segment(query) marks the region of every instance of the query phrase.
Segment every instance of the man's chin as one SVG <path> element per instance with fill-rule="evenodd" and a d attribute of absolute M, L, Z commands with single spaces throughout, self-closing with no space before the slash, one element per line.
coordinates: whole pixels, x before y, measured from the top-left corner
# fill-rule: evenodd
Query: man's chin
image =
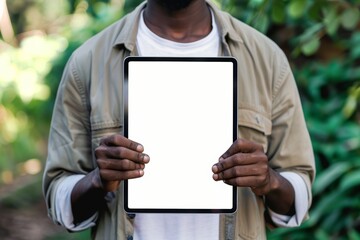
<path fill-rule="evenodd" d="M 165 8 L 170 11 L 177 11 L 185 8 L 188 7 L 193 0 L 156 0 L 156 2 Z"/>

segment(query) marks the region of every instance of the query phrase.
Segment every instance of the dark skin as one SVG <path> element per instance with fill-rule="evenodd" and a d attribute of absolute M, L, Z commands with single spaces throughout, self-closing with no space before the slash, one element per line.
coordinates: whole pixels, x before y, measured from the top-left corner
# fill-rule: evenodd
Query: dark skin
<path fill-rule="evenodd" d="M 219 158 L 219 162 L 213 165 L 212 169 L 213 173 L 213 178 L 216 182 L 221 180 L 230 185 L 241 187 L 250 187 L 253 192 L 258 196 L 265 196 L 265 202 L 272 210 L 280 214 L 292 216 L 295 212 L 294 203 L 295 192 L 291 184 L 284 178 L 270 167 L 268 159 L 261 145 L 254 142 L 243 139 L 237 139 L 225 153 Z"/>
<path fill-rule="evenodd" d="M 203 38 L 209 34 L 212 28 L 211 23 L 211 14 L 204 0 L 194 0 L 189 3 L 188 7 L 177 10 L 168 10 L 158 4 L 156 0 L 149 0 L 144 12 L 144 21 L 149 29 L 160 37 L 170 40 L 183 43 L 196 41 Z"/>
<path fill-rule="evenodd" d="M 71 194 L 71 201 L 74 219 L 74 223 L 80 222 L 90 217 L 102 206 L 106 192 L 112 192 L 117 190 L 122 180 L 143 177 L 145 165 L 149 163 L 150 157 L 144 153 L 144 146 L 117 134 L 102 139 L 99 146 L 95 151 L 98 167 L 87 175 L 76 184 Z M 249 187 L 257 196 L 265 196 L 266 205 L 279 214 L 291 215 L 295 214 L 294 205 L 294 189 L 289 182 L 269 166 L 268 159 L 260 144 L 238 138 L 212 167 L 214 181 L 223 181 L 227 184 L 240 187 Z M 205 0 L 193 0 L 185 7 L 178 9 L 168 9 L 158 2 L 167 0 L 149 0 L 145 9 L 144 18 L 146 25 L 156 34 L 166 39 L 179 42 L 190 42 L 198 40 L 209 34 L 211 30 L 211 16 Z"/>

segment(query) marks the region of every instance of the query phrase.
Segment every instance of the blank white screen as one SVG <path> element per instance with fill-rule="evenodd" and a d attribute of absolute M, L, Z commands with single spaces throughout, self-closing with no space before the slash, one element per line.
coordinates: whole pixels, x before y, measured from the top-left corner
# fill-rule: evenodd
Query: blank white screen
<path fill-rule="evenodd" d="M 145 166 L 145 175 L 141 178 L 128 181 L 128 208 L 138 209 L 231 209 L 233 205 L 232 187 L 222 182 L 215 182 L 212 178 L 212 173 L 211 169 L 221 155 L 229 148 L 233 141 L 233 62 L 183 62 L 133 61 L 128 64 L 128 138 L 141 143 L 150 157 L 150 163 Z"/>

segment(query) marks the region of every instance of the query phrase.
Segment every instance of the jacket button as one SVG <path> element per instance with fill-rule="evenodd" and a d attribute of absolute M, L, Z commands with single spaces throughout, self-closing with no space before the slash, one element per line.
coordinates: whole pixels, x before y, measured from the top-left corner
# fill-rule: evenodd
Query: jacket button
<path fill-rule="evenodd" d="M 127 240 L 133 240 L 133 236 L 132 235 L 128 235 L 127 238 Z"/>
<path fill-rule="evenodd" d="M 136 217 L 136 214 L 127 214 L 128 218 L 133 219 Z"/>

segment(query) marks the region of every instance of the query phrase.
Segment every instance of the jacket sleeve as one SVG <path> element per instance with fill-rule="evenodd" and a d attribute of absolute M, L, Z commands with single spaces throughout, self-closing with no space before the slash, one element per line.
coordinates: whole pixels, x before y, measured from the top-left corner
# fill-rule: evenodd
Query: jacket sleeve
<path fill-rule="evenodd" d="M 270 166 L 274 169 L 280 172 L 295 172 L 303 179 L 306 184 L 310 206 L 312 197 L 311 192 L 311 185 L 315 176 L 315 167 L 313 151 L 311 142 L 304 117 L 299 95 L 295 81 L 291 70 L 285 55 L 281 52 L 275 57 L 274 66 L 278 65 L 278 70 L 274 70 L 274 80 L 272 102 L 272 133 L 269 137 L 269 145 L 268 154 L 270 162 Z"/>
<path fill-rule="evenodd" d="M 70 59 L 65 68 L 62 79 L 59 86 L 56 100 L 53 112 L 48 145 L 48 154 L 43 179 L 43 190 L 48 210 L 49 217 L 56 222 L 58 212 L 55 209 L 55 194 L 58 187 L 66 177 L 75 174 L 85 174 L 94 169 L 95 163 L 91 147 L 91 137 L 89 113 L 89 106 L 86 89 L 84 82 L 84 76 L 80 76 L 76 70 L 76 62 L 74 54 Z"/>

